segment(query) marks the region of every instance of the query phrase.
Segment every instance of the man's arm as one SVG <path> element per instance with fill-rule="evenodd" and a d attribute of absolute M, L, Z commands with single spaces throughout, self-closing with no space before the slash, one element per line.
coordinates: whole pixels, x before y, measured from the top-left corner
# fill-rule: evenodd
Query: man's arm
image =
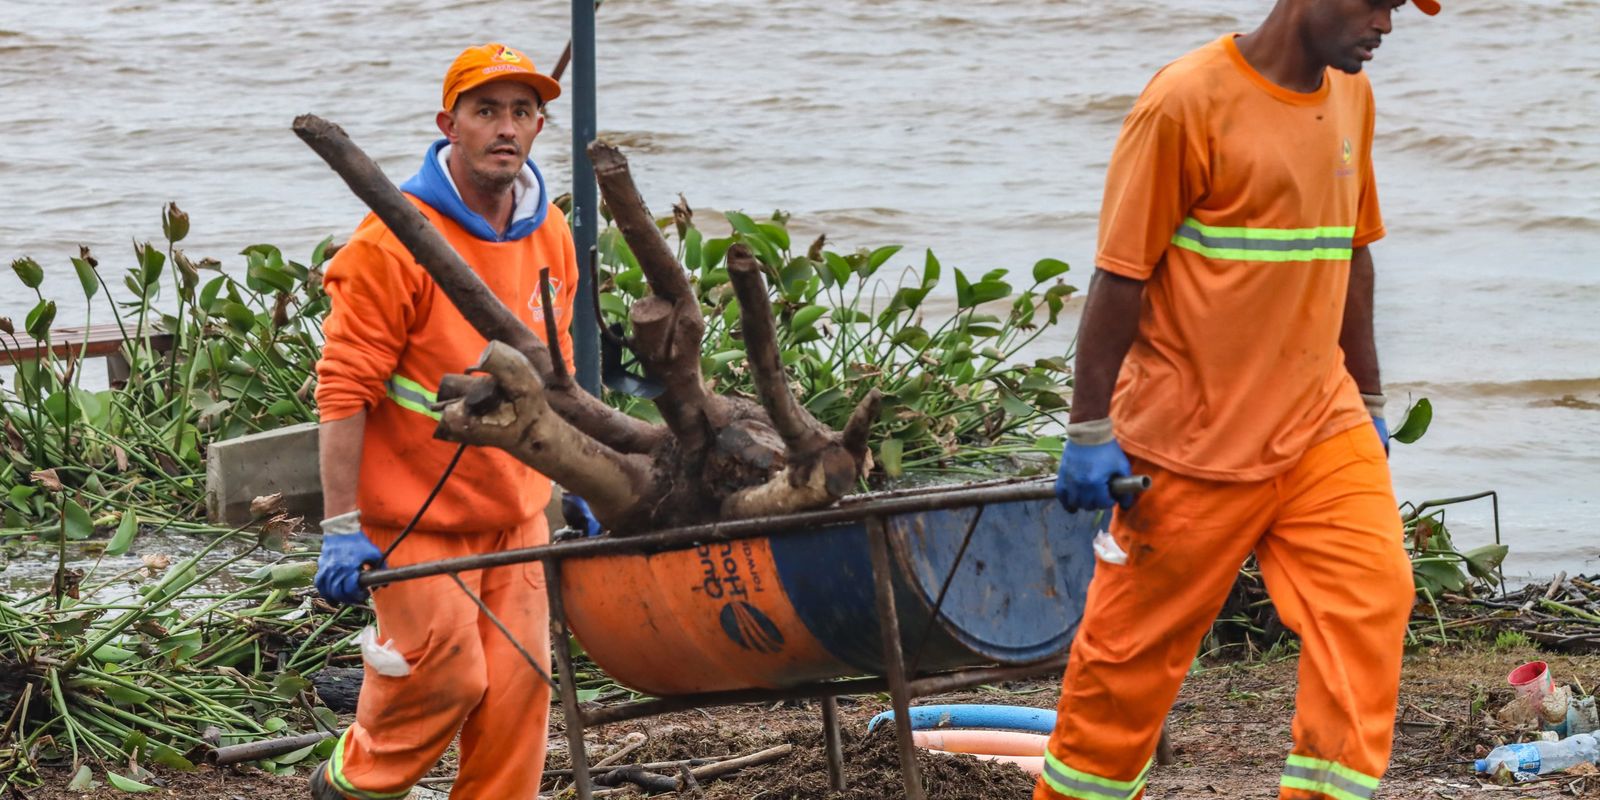
<path fill-rule="evenodd" d="M 319 430 L 319 453 L 324 502 L 324 519 L 330 519 L 357 509 L 357 492 L 367 412 L 363 410 L 351 416 L 320 424 Z"/>
<path fill-rule="evenodd" d="M 1108 417 L 1111 397 L 1122 363 L 1137 334 L 1142 303 L 1143 282 L 1098 269 L 1092 277 L 1078 332 L 1070 422 L 1076 423 L 1098 420 Z"/>
<path fill-rule="evenodd" d="M 1373 328 L 1373 310 L 1375 277 L 1373 260 L 1369 247 L 1363 246 L 1355 249 L 1352 255 L 1350 276 L 1339 344 L 1344 352 L 1346 367 L 1363 395 L 1378 396 L 1383 394 Z"/>

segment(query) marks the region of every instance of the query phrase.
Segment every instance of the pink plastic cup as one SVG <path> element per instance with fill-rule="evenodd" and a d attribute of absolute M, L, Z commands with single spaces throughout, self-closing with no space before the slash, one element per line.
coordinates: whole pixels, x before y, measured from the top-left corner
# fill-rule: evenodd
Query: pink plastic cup
<path fill-rule="evenodd" d="M 1542 661 L 1527 662 L 1508 673 L 1507 680 L 1520 696 L 1524 697 L 1536 705 L 1553 691 L 1553 681 L 1546 662 Z"/>

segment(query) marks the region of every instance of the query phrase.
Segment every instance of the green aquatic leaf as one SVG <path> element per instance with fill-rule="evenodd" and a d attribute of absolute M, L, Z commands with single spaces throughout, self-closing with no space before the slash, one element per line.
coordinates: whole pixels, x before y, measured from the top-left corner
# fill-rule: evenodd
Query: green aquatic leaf
<path fill-rule="evenodd" d="M 974 305 L 972 285 L 960 269 L 955 269 L 956 285 L 956 295 L 958 308 L 963 309 L 969 308 Z"/>
<path fill-rule="evenodd" d="M 1069 271 L 1070 267 L 1066 262 L 1051 258 L 1045 258 L 1040 260 L 1034 265 L 1032 274 L 1036 283 L 1042 283 Z"/>
<path fill-rule="evenodd" d="M 314 268 L 322 266 L 328 259 L 326 252 L 329 247 L 332 244 L 334 236 L 330 235 L 321 240 L 314 249 L 311 256 L 311 263 Z"/>
<path fill-rule="evenodd" d="M 233 301 L 224 302 L 222 309 L 223 315 L 234 329 L 241 333 L 247 333 L 256 325 L 256 316 L 249 308 L 241 303 Z"/>
<path fill-rule="evenodd" d="M 1426 587 L 1435 597 L 1443 592 L 1459 592 L 1467 586 L 1467 578 L 1456 564 L 1445 560 L 1416 560 L 1413 564 L 1414 578 L 1419 589 Z"/>
<path fill-rule="evenodd" d="M 136 657 L 138 653 L 113 645 L 104 645 L 94 651 L 92 656 L 95 660 L 105 663 L 124 663 Z"/>
<path fill-rule="evenodd" d="M 882 441 L 879 448 L 879 459 L 887 475 L 891 477 L 900 477 L 903 473 L 903 467 L 902 460 L 905 442 L 896 438 L 889 438 Z"/>
<path fill-rule="evenodd" d="M 36 340 L 43 341 L 47 339 L 57 312 L 57 307 L 54 301 L 46 300 L 40 300 L 28 314 L 25 320 L 25 330 Z"/>
<path fill-rule="evenodd" d="M 63 505 L 64 530 L 67 540 L 80 541 L 90 538 L 93 533 L 93 524 L 88 512 L 74 500 L 68 498 Z"/>
<path fill-rule="evenodd" d="M 196 767 L 194 763 L 168 745 L 159 745 L 148 757 L 150 762 L 174 770 L 186 772 L 194 771 Z"/>
<path fill-rule="evenodd" d="M 115 684 L 103 686 L 102 690 L 108 698 L 119 704 L 128 705 L 140 705 L 149 701 L 152 695 L 138 690 Z"/>
<path fill-rule="evenodd" d="M 723 262 L 726 252 L 735 240 L 730 237 L 707 240 L 704 244 L 702 251 L 702 270 L 708 271 L 716 267 Z"/>
<path fill-rule="evenodd" d="M 126 793 L 143 793 L 155 791 L 155 787 L 140 782 L 108 771 L 107 776 L 108 781 L 117 789 Z"/>
<path fill-rule="evenodd" d="M 136 510 L 130 508 L 124 511 L 116 532 L 106 547 L 105 554 L 109 556 L 121 556 L 128 552 L 138 532 L 138 518 Z"/>
<path fill-rule="evenodd" d="M 85 294 L 85 299 L 91 299 L 96 296 L 100 283 L 99 279 L 90 263 L 83 258 L 73 257 L 71 260 Z"/>
<path fill-rule="evenodd" d="M 684 265 L 692 271 L 702 271 L 704 267 L 701 262 L 702 256 L 703 235 L 696 229 L 690 227 L 684 237 Z"/>
<path fill-rule="evenodd" d="M 1499 582 L 1495 570 L 1501 566 L 1509 551 L 1509 546 L 1502 544 L 1490 544 L 1463 553 L 1467 567 L 1472 576 L 1481 580 L 1488 581 L 1492 584 Z"/>
<path fill-rule="evenodd" d="M 891 245 L 875 249 L 869 254 L 860 272 L 863 277 L 870 277 L 885 263 L 904 247 L 900 245 Z"/>
<path fill-rule="evenodd" d="M 11 265 L 13 270 L 24 284 L 31 289 L 36 289 L 42 284 L 43 276 L 43 269 L 36 261 L 27 257 L 22 257 L 14 260 Z"/>
<path fill-rule="evenodd" d="M 820 305 L 811 305 L 796 311 L 790 322 L 790 331 L 797 332 L 813 328 L 818 320 L 829 312 L 827 307 Z"/>
<path fill-rule="evenodd" d="M 297 763 L 305 759 L 313 753 L 318 746 L 314 744 L 285 754 L 273 757 L 273 761 L 281 765 L 289 765 Z"/>
<path fill-rule="evenodd" d="M 312 585 L 317 569 L 317 564 L 313 562 L 294 563 L 273 565 L 269 571 L 268 581 L 272 587 L 277 589 L 292 590 Z"/>
<path fill-rule="evenodd" d="M 1431 424 L 1433 413 L 1431 402 L 1426 398 L 1421 398 L 1407 411 L 1404 421 L 1390 438 L 1406 444 L 1414 443 L 1426 433 Z"/>

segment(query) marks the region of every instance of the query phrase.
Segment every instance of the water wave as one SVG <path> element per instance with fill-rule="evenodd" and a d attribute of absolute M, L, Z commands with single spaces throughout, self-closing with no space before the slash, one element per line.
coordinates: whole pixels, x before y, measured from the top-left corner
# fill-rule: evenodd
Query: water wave
<path fill-rule="evenodd" d="M 1539 401 L 1557 401 L 1568 397 L 1581 399 L 1585 402 L 1592 400 L 1600 401 L 1600 375 L 1592 378 L 1534 379 L 1506 381 L 1401 383 L 1390 384 L 1386 390 L 1392 394 L 1411 392 L 1419 395 L 1438 394 L 1466 397 L 1520 399 Z"/>
<path fill-rule="evenodd" d="M 1459 131 L 1447 131 L 1434 127 L 1408 125 L 1380 132 L 1379 137 L 1386 149 L 1427 154 L 1446 163 L 1480 166 L 1514 166 L 1560 173 L 1600 169 L 1600 160 L 1595 159 L 1593 143 L 1576 137 L 1560 137 L 1536 134 L 1517 138 Z M 1557 132 L 1545 128 L 1545 134 Z"/>

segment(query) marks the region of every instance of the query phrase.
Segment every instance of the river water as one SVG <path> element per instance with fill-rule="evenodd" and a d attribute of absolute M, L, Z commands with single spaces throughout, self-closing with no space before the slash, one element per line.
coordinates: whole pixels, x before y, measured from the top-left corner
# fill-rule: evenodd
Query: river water
<path fill-rule="evenodd" d="M 1045 255 L 1070 261 L 1080 286 L 1088 280 L 1104 169 L 1122 116 L 1155 68 L 1227 31 L 1250 30 L 1271 4 L 1266 0 L 862 0 L 611 0 L 600 10 L 600 130 L 628 147 L 644 192 L 660 212 L 680 190 L 697 209 L 790 210 L 802 232 L 824 230 L 842 246 L 905 243 L 908 266 L 924 246 L 969 273 L 1003 266 L 1020 272 Z M 1378 336 L 1390 397 L 1431 397 L 1438 415 L 1430 435 L 1392 454 L 1398 494 L 1413 501 L 1497 489 L 1511 575 L 1542 576 L 1559 569 L 1595 571 L 1600 543 L 1600 66 L 1592 52 L 1600 0 L 1448 0 L 1440 18 L 1405 9 L 1370 69 L 1378 97 L 1377 167 L 1390 236 L 1374 248 L 1379 269 Z M 547 68 L 566 41 L 568 2 L 228 0 L 91 0 L 70 4 L 0 0 L 0 256 L 32 255 L 47 266 L 46 294 L 61 302 L 60 321 L 80 321 L 84 305 L 67 259 L 84 242 L 110 267 L 128 264 L 130 238 L 160 238 L 159 207 L 176 199 L 194 218 L 186 251 L 242 266 L 241 247 L 270 241 L 303 258 L 324 235 L 347 236 L 364 209 L 288 128 L 295 114 L 312 111 L 339 122 L 397 180 L 410 176 L 431 138 L 442 70 L 465 44 L 495 39 L 517 44 Z M 569 183 L 567 107 L 560 101 L 535 152 L 553 186 Z M 1493 537 L 1487 502 L 1450 510 L 1460 542 L 1478 544 Z M 21 319 L 34 299 L 8 277 L 0 279 L 0 315 Z M 1070 345 L 1070 323 L 1045 348 L 1060 352 Z"/>

